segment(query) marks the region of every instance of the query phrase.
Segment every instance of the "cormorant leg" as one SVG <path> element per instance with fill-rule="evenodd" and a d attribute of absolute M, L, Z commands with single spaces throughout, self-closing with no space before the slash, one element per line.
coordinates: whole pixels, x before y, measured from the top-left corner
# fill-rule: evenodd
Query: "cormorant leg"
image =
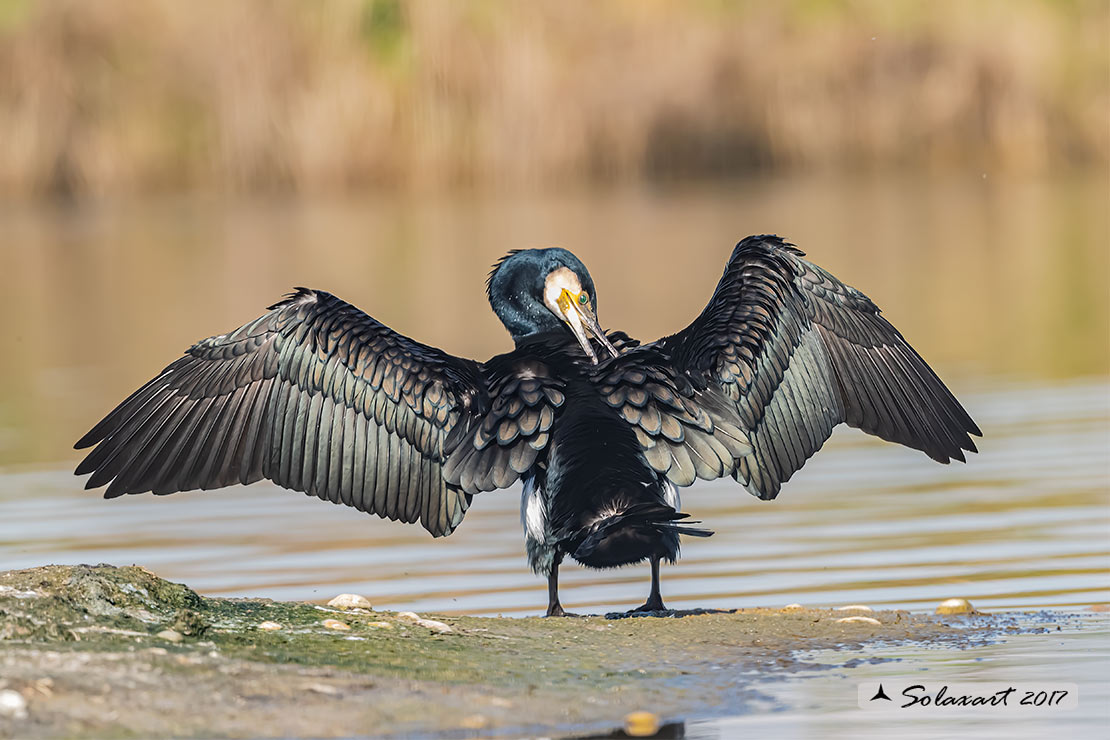
<path fill-rule="evenodd" d="M 633 611 L 633 613 L 662 611 L 667 610 L 661 597 L 660 588 L 660 557 L 654 556 L 650 559 L 652 583 L 648 601 Z"/>
<path fill-rule="evenodd" d="M 549 602 L 545 616 L 548 617 L 575 617 L 579 615 L 566 612 L 561 605 L 558 596 L 558 570 L 563 558 L 563 553 L 557 552 L 554 558 L 553 566 L 551 572 L 548 577 L 548 584 Z"/>

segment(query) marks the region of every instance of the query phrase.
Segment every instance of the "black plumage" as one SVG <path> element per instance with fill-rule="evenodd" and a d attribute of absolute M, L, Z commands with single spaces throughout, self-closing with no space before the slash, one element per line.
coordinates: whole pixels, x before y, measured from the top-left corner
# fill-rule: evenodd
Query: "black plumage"
<path fill-rule="evenodd" d="M 243 327 L 198 343 L 118 406 L 77 443 L 77 449 L 96 445 L 75 472 L 89 475 L 87 489 L 107 485 L 106 498 L 145 492 L 162 494 L 270 479 L 279 485 L 394 520 L 420 523 L 434 536 L 448 535 L 459 525 L 474 495 L 524 482 L 521 509 L 530 563 L 549 580 L 549 615 L 563 614 L 557 595 L 558 566 L 565 556 L 599 569 L 650 560 L 653 591 L 642 609 L 662 609 L 658 563 L 678 557 L 679 535 L 708 536 L 679 511 L 678 487 L 730 475 L 761 499 L 771 499 L 841 422 L 924 452 L 936 461 L 963 460 L 979 430 L 944 384 L 867 297 L 803 258 L 803 252 L 775 236 L 754 236 L 739 242 L 708 305 L 686 329 L 647 345 L 601 329 L 596 318 L 596 291 L 584 264 L 564 249 L 513 251 L 494 266 L 488 285 L 489 300 L 515 342 L 515 350 L 479 364 L 402 336 L 329 293 L 301 288 Z"/>

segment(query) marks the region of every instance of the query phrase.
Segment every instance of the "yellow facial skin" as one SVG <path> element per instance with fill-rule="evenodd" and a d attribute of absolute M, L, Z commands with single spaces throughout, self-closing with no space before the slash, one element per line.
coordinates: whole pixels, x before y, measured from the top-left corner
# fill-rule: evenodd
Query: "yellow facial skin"
<path fill-rule="evenodd" d="M 548 275 L 545 281 L 544 300 L 549 309 L 567 323 L 587 355 L 595 365 L 599 362 L 590 340 L 591 335 L 614 357 L 619 354 L 607 338 L 599 324 L 591 306 L 590 297 L 582 288 L 577 276 L 567 268 L 559 268 Z"/>

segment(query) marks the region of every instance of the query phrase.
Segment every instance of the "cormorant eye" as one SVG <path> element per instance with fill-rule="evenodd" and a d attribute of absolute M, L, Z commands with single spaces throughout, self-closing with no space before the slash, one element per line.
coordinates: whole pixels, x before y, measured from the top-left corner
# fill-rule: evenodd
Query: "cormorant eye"
<path fill-rule="evenodd" d="M 583 291 L 579 296 L 579 304 L 585 305 L 590 301 L 589 297 L 587 293 Z"/>

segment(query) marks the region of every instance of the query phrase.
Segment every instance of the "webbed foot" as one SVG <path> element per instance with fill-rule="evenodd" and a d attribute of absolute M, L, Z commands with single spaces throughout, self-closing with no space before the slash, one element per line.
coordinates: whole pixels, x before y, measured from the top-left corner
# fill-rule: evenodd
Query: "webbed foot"
<path fill-rule="evenodd" d="M 556 604 L 549 606 L 544 616 L 547 617 L 580 617 L 584 615 L 574 613 L 566 612 L 560 604 L 556 603 Z"/>
<path fill-rule="evenodd" d="M 670 611 L 664 604 L 660 596 L 654 595 L 644 604 L 630 611 L 629 614 L 637 614 L 657 612 Z"/>

